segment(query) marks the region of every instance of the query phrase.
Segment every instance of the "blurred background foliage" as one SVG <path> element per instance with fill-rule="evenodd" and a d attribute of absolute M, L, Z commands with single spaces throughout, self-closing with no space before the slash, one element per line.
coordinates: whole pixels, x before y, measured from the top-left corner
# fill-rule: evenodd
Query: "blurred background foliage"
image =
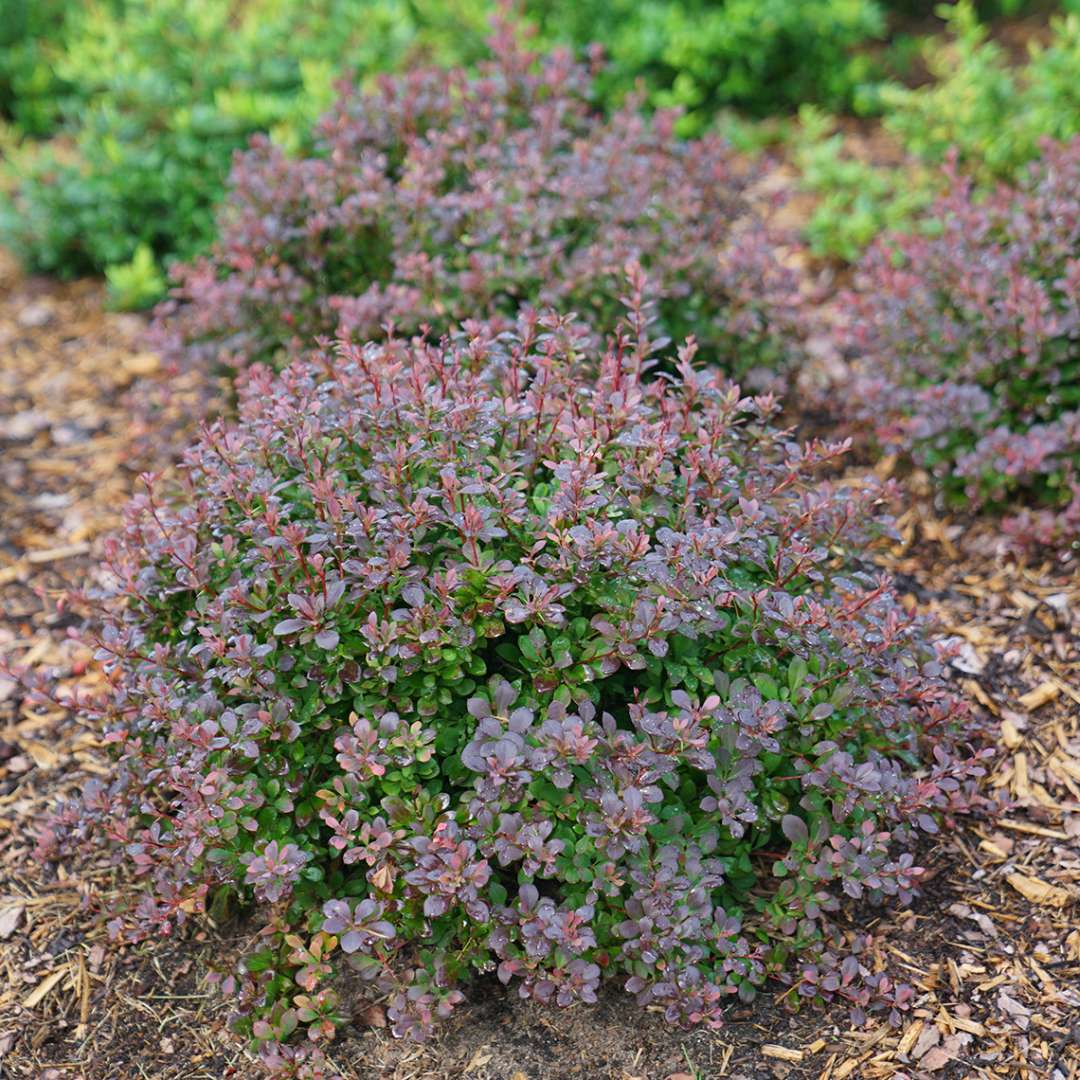
<path fill-rule="evenodd" d="M 33 268 L 64 275 L 107 271 L 117 305 L 146 306 L 163 294 L 167 263 L 207 248 L 233 154 L 256 132 L 264 132 L 292 152 L 309 148 L 314 121 L 333 99 L 335 81 L 346 75 L 362 82 L 408 65 L 469 63 L 482 54 L 495 0 L 0 0 L 0 240 Z M 1009 177 L 1036 153 L 1040 137 L 1071 135 L 1080 120 L 1080 17 L 1080 1 L 987 0 L 932 7 L 912 0 L 527 0 L 520 7 L 544 44 L 601 45 L 607 63 L 599 79 L 600 107 L 610 107 L 638 87 L 646 107 L 678 107 L 680 133 L 694 135 L 719 122 L 747 150 L 781 138 L 807 189 L 820 197 L 807 234 L 817 254 L 853 259 L 880 228 L 912 221 L 933 197 L 947 148 L 956 145 L 961 164 L 986 181 Z M 852 117 L 879 117 L 897 160 L 894 166 L 871 164 L 844 132 Z M 989 29 L 999 20 L 1038 19 L 1036 42 L 1020 63 Z"/>
<path fill-rule="evenodd" d="M 483 20 L 478 9 L 476 33 L 460 33 L 455 0 L 426 2 L 423 33 L 409 4 L 394 0 L 94 0 L 54 4 L 51 18 L 35 6 L 38 0 L 14 0 L 28 36 L 15 44 L 4 78 L 9 121 L 8 200 L 0 212 L 1 238 L 33 267 L 66 275 L 122 266 L 128 294 L 150 300 L 154 290 L 136 280 L 140 272 L 152 279 L 160 259 L 192 256 L 210 243 L 215 206 L 222 193 L 232 156 L 256 132 L 269 132 L 289 148 L 304 142 L 317 116 L 333 101 L 334 81 L 348 70 L 366 76 L 424 58 L 436 63 L 467 58 L 469 45 L 482 46 Z M 31 85 L 42 90 L 26 104 L 23 87 Z"/>
<path fill-rule="evenodd" d="M 887 152 L 899 156 L 896 164 L 880 164 L 881 155 L 860 154 L 857 141 L 842 134 L 842 119 L 808 103 L 800 109 L 800 124 L 792 139 L 793 156 L 805 188 L 820 197 L 806 231 L 814 252 L 853 261 L 879 232 L 912 224 L 942 190 L 945 175 L 941 167 L 949 159 L 984 188 L 1001 181 L 1015 181 L 1025 165 L 1037 156 L 1044 138 L 1064 140 L 1080 131 L 1080 14 L 1053 14 L 1044 32 L 1026 41 L 1019 58 L 992 36 L 970 2 L 938 8 L 946 22 L 946 32 L 920 43 L 927 78 L 915 88 L 894 80 L 861 89 L 854 102 L 857 113 L 880 116 L 882 133 L 892 140 Z M 929 230 L 937 227 L 930 216 L 919 224 Z"/>

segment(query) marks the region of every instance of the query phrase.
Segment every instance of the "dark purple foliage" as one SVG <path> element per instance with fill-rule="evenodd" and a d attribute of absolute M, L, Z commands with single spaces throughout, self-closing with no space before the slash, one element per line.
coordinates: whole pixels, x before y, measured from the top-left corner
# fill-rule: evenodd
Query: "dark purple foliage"
<path fill-rule="evenodd" d="M 741 374 L 755 367 L 774 372 L 796 357 L 795 276 L 778 262 L 746 192 L 761 175 L 714 137 L 685 142 L 672 136 L 673 115 L 644 118 L 630 105 L 607 120 L 590 105 L 591 73 L 560 52 L 540 58 L 524 50 L 514 31 L 505 27 L 492 42 L 493 60 L 468 71 L 421 70 L 383 79 L 373 90 L 349 90 L 318 126 L 312 157 L 293 159 L 263 138 L 237 159 L 219 225 L 220 237 L 211 255 L 175 270 L 176 300 L 163 306 L 157 328 L 165 353 L 182 365 L 208 370 L 260 360 L 279 366 L 340 329 L 362 342 L 380 337 L 389 323 L 408 335 L 426 324 L 436 336 L 461 320 L 515 315 L 524 308 L 553 306 L 606 333 L 620 315 L 625 265 L 633 260 L 647 271 L 663 334 L 677 340 L 693 334 L 714 362 Z"/>
<path fill-rule="evenodd" d="M 107 708 L 119 769 L 60 819 L 76 836 L 104 827 L 147 877 L 147 896 L 116 928 L 131 935 L 168 932 L 227 893 L 264 901 L 262 945 L 223 985 L 237 995 L 244 1026 L 277 1069 L 317 1076 L 311 1054 L 283 1044 L 301 1024 L 310 1041 L 329 1037 L 339 1016 L 332 974 L 345 963 L 386 998 L 394 1032 L 420 1038 L 456 1005 L 470 971 L 492 969 L 522 994 L 560 1005 L 594 1000 L 601 979 L 615 980 L 674 1022 L 718 1024 L 732 995 L 748 999 L 769 975 L 788 979 L 803 998 L 843 997 L 859 1009 L 906 1004 L 859 958 L 840 952 L 832 915 L 848 900 L 910 899 L 921 872 L 909 852 L 918 836 L 969 805 L 978 762 L 962 749 L 967 716 L 890 587 L 844 553 L 887 527 L 881 492 L 866 484 L 830 485 L 815 476 L 843 456 L 844 445 L 799 444 L 773 425 L 774 398 L 744 396 L 715 369 L 697 370 L 691 344 L 668 362 L 672 376 L 644 378 L 654 362 L 639 277 L 630 284 L 630 328 L 593 353 L 588 329 L 556 316 L 526 318 L 514 332 L 461 331 L 440 347 L 418 339 L 338 348 L 275 375 L 255 367 L 242 380 L 238 423 L 211 426 L 186 457 L 178 492 L 149 483 L 109 554 L 117 585 L 100 651 L 114 690 Z"/>
<path fill-rule="evenodd" d="M 906 451 L 935 474 L 947 493 L 975 504 L 1005 504 L 1012 510 L 1028 506 L 1005 523 L 1018 541 L 1068 545 L 1080 536 L 1080 141 L 1062 145 L 1049 143 L 1020 186 L 979 197 L 968 182 L 951 173 L 952 189 L 934 209 L 942 227 L 939 236 L 887 236 L 868 253 L 858 272 L 853 343 L 864 359 L 865 372 L 854 394 L 877 425 L 882 442 Z"/>

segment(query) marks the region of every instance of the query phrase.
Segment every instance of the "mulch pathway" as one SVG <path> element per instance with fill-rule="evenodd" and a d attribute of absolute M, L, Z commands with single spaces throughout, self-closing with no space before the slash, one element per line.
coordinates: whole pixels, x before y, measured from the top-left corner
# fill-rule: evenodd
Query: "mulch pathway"
<path fill-rule="evenodd" d="M 766 994 L 718 1033 L 677 1033 L 612 989 L 596 1007 L 555 1011 L 520 1001 L 493 982 L 480 984 L 433 1044 L 417 1047 L 388 1038 L 379 1008 L 364 1008 L 333 1048 L 345 1075 L 383 1080 L 460 1077 L 476 1080 L 695 1080 L 715 1077 L 856 1080 L 982 1077 L 1049 1080 L 1080 1079 L 1080 577 L 1075 564 L 1021 565 L 999 555 L 991 527 L 941 520 L 921 502 L 901 518 L 902 543 L 882 557 L 910 603 L 937 620 L 940 634 L 960 639 L 955 678 L 999 733 L 1000 751 L 985 786 L 1002 807 L 998 819 L 970 822 L 924 853 L 930 880 L 911 910 L 858 914 L 877 936 L 878 963 L 918 988 L 917 1004 L 898 1031 L 878 1022 L 856 1032 L 839 1009 L 791 1014 Z M 34 832 L 55 803 L 109 768 L 96 731 L 71 710 L 33 706 L 17 684 L 0 676 L 0 1076 L 44 1080 L 190 1080 L 261 1075 L 226 1034 L 217 1001 L 203 991 L 206 962 L 243 946 L 245 927 L 197 928 L 183 938 L 118 949 L 108 942 L 100 918 L 131 892 L 126 873 L 100 854 L 52 867 L 33 859 Z M 142 319 L 104 312 L 97 283 L 62 285 L 20 276 L 9 260 L 0 260 L 0 661 L 40 669 L 65 688 L 96 681 L 89 653 L 71 634 L 79 620 L 61 604 L 64 591 L 94 579 L 97 556 L 139 468 L 125 395 L 135 380 L 154 379 L 158 361 L 141 347 Z"/>

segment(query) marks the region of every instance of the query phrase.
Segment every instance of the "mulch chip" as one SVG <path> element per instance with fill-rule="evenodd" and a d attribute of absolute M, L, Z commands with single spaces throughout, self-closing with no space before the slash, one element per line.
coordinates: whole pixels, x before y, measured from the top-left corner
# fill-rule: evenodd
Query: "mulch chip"
<path fill-rule="evenodd" d="M 596 1007 L 545 1011 L 483 981 L 433 1044 L 418 1047 L 389 1039 L 378 1006 L 365 1007 L 334 1047 L 334 1058 L 349 1076 L 387 1078 L 690 1080 L 697 1077 L 886 1080 L 975 1077 L 1044 1080 L 1080 1079 L 1080 576 L 1075 565 L 1019 565 L 1000 556 L 991 526 L 944 521 L 919 504 L 900 518 L 902 542 L 884 558 L 910 605 L 936 620 L 941 635 L 958 639 L 955 680 L 996 730 L 1000 751 L 984 784 L 1002 808 L 997 820 L 972 821 L 923 854 L 930 880 L 911 910 L 860 914 L 877 939 L 877 963 L 917 987 L 917 1002 L 898 1031 L 878 1022 L 854 1031 L 842 1010 L 792 1015 L 766 994 L 718 1033 L 679 1034 L 613 988 Z M 132 893 L 126 873 L 101 854 L 53 867 L 33 860 L 34 830 L 57 802 L 108 770 L 98 731 L 69 710 L 31 705 L 16 682 L 0 678 L 0 1076 L 45 1080 L 186 1079 L 260 1076 L 228 1037 L 217 1001 L 205 992 L 206 963 L 243 947 L 245 931 L 196 928 L 183 938 L 119 949 L 108 942 L 100 917 Z M 97 680 L 88 650 L 68 634 L 79 621 L 61 602 L 65 591 L 93 580 L 102 539 L 113 526 L 138 469 L 125 394 L 136 380 L 154 379 L 158 360 L 142 346 L 143 320 L 102 311 L 102 289 L 94 282 L 62 286 L 20 276 L 7 259 L 0 270 L 0 660 L 45 672 L 64 689 Z"/>

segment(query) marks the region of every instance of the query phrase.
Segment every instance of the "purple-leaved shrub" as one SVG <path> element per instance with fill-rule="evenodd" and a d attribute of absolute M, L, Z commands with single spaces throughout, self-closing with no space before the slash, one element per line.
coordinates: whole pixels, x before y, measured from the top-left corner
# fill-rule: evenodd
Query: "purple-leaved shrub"
<path fill-rule="evenodd" d="M 692 342 L 646 379 L 656 358 L 640 273 L 632 273 L 626 325 L 600 349 L 590 328 L 558 315 L 527 315 L 509 332 L 475 323 L 436 345 L 419 338 L 360 345 L 347 341 L 274 374 L 258 365 L 241 378 L 238 420 L 209 427 L 186 456 L 176 492 L 148 479 L 108 557 L 116 583 L 99 649 L 113 691 L 105 709 L 118 769 L 61 812 L 43 850 L 103 830 L 147 881 L 145 896 L 113 926 L 123 936 L 170 933 L 201 911 L 223 912 L 230 898 L 258 902 L 259 946 L 221 982 L 238 997 L 238 1023 L 276 1069 L 309 1077 L 342 1015 L 338 975 L 346 966 L 385 1000 L 393 1032 L 421 1038 L 460 1001 L 471 972 L 491 969 L 523 995 L 557 1005 L 593 1001 L 602 980 L 613 980 L 676 1023 L 719 1024 L 725 1003 L 750 996 L 771 975 L 790 981 L 792 1000 L 846 999 L 856 1011 L 904 1009 L 914 994 L 874 969 L 836 920 L 846 901 L 909 900 L 920 878 L 913 847 L 972 803 L 978 756 L 965 749 L 967 713 L 942 680 L 938 660 L 889 587 L 849 553 L 889 526 L 878 487 L 820 481 L 846 446 L 796 442 L 774 425 L 775 399 L 745 396 L 715 368 L 696 369 Z"/>
<path fill-rule="evenodd" d="M 278 367 L 339 329 L 359 341 L 375 340 L 389 323 L 406 336 L 426 325 L 435 335 L 468 318 L 515 317 L 521 309 L 554 307 L 606 333 L 622 312 L 623 267 L 631 259 L 645 267 L 664 333 L 675 341 L 693 334 L 714 362 L 741 376 L 755 368 L 775 374 L 799 354 L 796 276 L 777 260 L 762 220 L 746 194 L 761 175 L 715 137 L 686 141 L 673 137 L 674 114 L 641 117 L 631 103 L 607 119 L 592 106 L 592 73 L 562 51 L 539 57 L 524 49 L 520 30 L 503 24 L 491 41 L 492 57 L 474 71 L 419 70 L 383 79 L 372 89 L 348 89 L 316 129 L 312 155 L 292 158 L 263 137 L 236 159 L 214 249 L 208 256 L 174 270 L 174 298 L 161 307 L 157 327 L 160 348 L 170 360 L 202 371 L 244 366 L 256 360 Z"/>
<path fill-rule="evenodd" d="M 934 208 L 942 229 L 938 235 L 892 235 L 881 239 L 859 266 L 849 343 L 862 355 L 864 367 L 857 395 L 884 444 L 906 451 L 935 475 L 950 500 L 971 505 L 1002 505 L 1015 512 L 1004 524 L 1018 542 L 1066 545 L 1080 540 L 1080 137 L 1067 144 L 1045 143 L 1043 155 L 1016 189 L 1003 187 L 984 197 L 974 195 L 970 182 L 951 173 L 952 188 Z"/>

